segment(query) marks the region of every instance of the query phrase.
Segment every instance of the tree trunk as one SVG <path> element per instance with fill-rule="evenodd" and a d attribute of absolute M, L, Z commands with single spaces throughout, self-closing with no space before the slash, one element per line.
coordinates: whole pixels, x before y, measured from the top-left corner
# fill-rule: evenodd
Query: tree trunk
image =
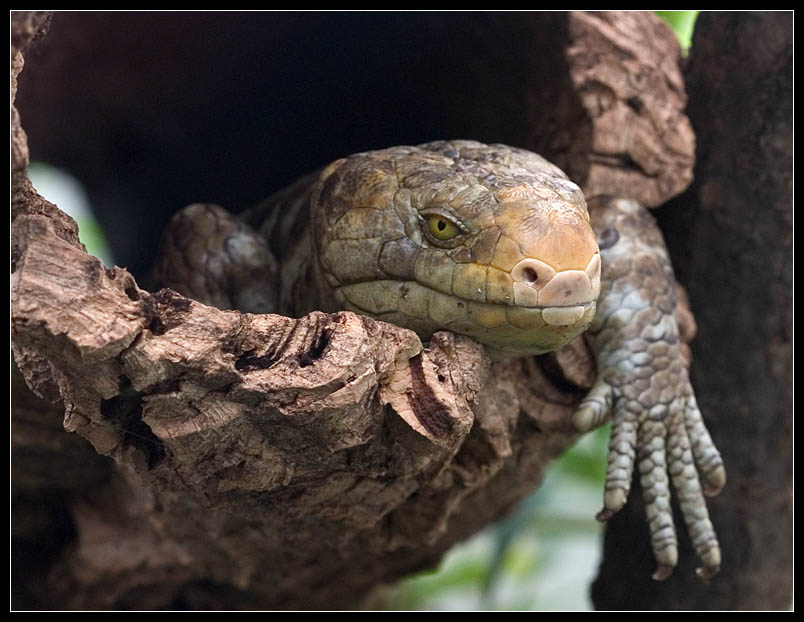
<path fill-rule="evenodd" d="M 592 593 L 597 608 L 670 609 L 788 609 L 792 602 L 792 424 L 792 297 L 793 285 L 792 228 L 793 44 L 792 13 L 737 13 L 702 13 L 697 23 L 686 75 L 690 116 L 698 141 L 695 181 L 690 190 L 662 210 L 659 220 L 665 231 L 679 280 L 686 284 L 698 325 L 698 336 L 693 343 L 692 377 L 703 413 L 723 455 L 729 480 L 721 495 L 710 504 L 712 520 L 717 527 L 723 553 L 722 572 L 707 586 L 692 578 L 693 560 L 687 556 L 668 583 L 659 585 L 647 579 L 651 555 L 641 535 L 645 525 L 636 495 L 607 528 L 604 563 Z"/>

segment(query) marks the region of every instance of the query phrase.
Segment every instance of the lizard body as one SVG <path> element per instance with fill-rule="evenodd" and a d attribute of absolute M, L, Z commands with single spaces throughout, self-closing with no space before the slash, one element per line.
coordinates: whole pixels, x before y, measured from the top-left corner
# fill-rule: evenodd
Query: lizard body
<path fill-rule="evenodd" d="M 415 147 L 397 147 L 345 157 L 306 177 L 237 218 L 217 206 L 197 204 L 180 211 L 167 230 L 156 270 L 157 282 L 211 305 L 257 313 L 279 313 L 297 317 L 314 310 L 351 310 L 414 329 L 424 341 L 439 329 L 465 334 L 482 343 L 493 358 L 543 354 L 560 348 L 584 332 L 598 362 L 598 379 L 572 419 L 576 429 L 584 431 L 613 420 L 603 509 L 597 518 L 606 520 L 625 504 L 635 464 L 641 477 L 659 581 L 668 577 L 677 560 L 677 544 L 670 506 L 670 480 L 677 495 L 695 548 L 704 565 L 697 571 L 704 580 L 717 573 L 721 553 L 703 495 L 717 493 L 725 482 L 725 469 L 698 410 L 683 358 L 675 317 L 675 281 L 661 235 L 646 210 L 631 200 L 596 201 L 591 216 L 582 192 L 562 171 L 536 154 L 517 148 L 466 141 L 439 141 Z"/>

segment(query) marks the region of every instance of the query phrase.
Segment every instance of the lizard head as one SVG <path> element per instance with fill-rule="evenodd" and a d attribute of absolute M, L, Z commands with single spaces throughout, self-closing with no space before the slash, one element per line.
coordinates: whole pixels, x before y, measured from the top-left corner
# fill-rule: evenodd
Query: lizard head
<path fill-rule="evenodd" d="M 540 354 L 560 348 L 586 329 L 593 318 L 600 287 L 600 256 L 582 192 L 562 171 L 534 153 L 501 145 L 487 145 L 471 141 L 441 141 L 414 147 L 400 147 L 359 154 L 337 161 L 324 169 L 311 195 L 314 240 L 323 287 L 329 287 L 340 306 L 413 329 L 424 339 L 440 329 L 470 335 L 498 355 Z"/>

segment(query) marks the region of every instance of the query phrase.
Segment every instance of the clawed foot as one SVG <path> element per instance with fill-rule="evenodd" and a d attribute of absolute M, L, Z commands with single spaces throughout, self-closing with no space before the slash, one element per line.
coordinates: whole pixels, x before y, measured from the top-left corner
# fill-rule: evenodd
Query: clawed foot
<path fill-rule="evenodd" d="M 604 278 L 596 316 L 587 335 L 598 364 L 598 379 L 573 416 L 573 426 L 582 432 L 612 421 L 603 509 L 596 517 L 605 522 L 626 503 L 635 466 L 638 470 L 657 568 L 652 577 L 660 581 L 669 578 L 678 560 L 677 540 L 670 501 L 671 486 L 679 503 L 696 553 L 704 564 L 696 573 L 705 582 L 717 573 L 721 562 L 720 548 L 707 510 L 705 495 L 716 495 L 727 481 L 722 460 L 706 428 L 688 376 L 675 317 L 675 281 L 661 236 L 651 216 L 636 202 L 621 199 L 599 202 L 591 215 L 601 250 Z"/>
<path fill-rule="evenodd" d="M 599 380 L 573 417 L 577 429 L 584 430 L 612 418 L 603 510 L 596 515 L 598 520 L 607 521 L 624 505 L 629 493 L 635 463 L 639 471 L 653 548 L 658 566 L 652 577 L 660 582 L 670 576 L 677 562 L 677 540 L 670 502 L 670 480 L 681 507 L 694 547 L 704 565 L 696 571 L 700 579 L 707 580 L 717 573 L 720 563 L 720 549 L 707 511 L 705 495 L 717 494 L 725 483 L 725 471 L 722 461 L 705 428 L 694 397 L 690 395 L 646 408 L 637 401 L 631 401 L 603 380 Z"/>

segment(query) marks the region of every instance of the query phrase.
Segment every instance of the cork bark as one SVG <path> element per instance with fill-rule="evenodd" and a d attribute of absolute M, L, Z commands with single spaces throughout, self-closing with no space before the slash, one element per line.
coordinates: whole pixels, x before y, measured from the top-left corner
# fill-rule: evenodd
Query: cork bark
<path fill-rule="evenodd" d="M 535 149 L 564 168 L 590 194 L 625 194 L 656 207 L 682 191 L 692 178 L 694 144 L 674 35 L 651 14 L 371 15 L 366 23 L 346 15 L 146 15 L 44 14 L 13 13 L 12 23 L 12 116 L 12 336 L 15 361 L 33 394 L 15 383 L 12 412 L 13 597 L 17 606 L 48 608 L 355 608 L 377 587 L 436 563 L 445 550 L 505 513 L 537 486 L 548 464 L 575 440 L 568 417 L 594 378 L 594 364 L 583 344 L 547 357 L 492 363 L 473 341 L 442 332 L 424 346 L 412 332 L 346 312 L 291 318 L 215 310 L 167 290 L 149 291 L 144 280 L 162 223 L 185 204 L 207 199 L 242 208 L 330 159 L 369 147 L 454 137 L 503 142 Z M 27 178 L 28 146 L 24 125 L 39 154 L 82 175 L 127 269 L 105 267 L 78 243 L 76 223 L 38 195 Z M 330 83 L 341 57 L 325 54 L 326 77 L 315 57 L 284 85 L 283 50 L 327 45 L 327 35 L 367 66 Z M 282 145 L 282 132 L 231 145 L 229 136 L 252 136 L 255 119 L 270 127 L 277 120 L 294 131 Z M 21 77 L 26 86 L 17 98 L 16 81 L 24 57 L 34 59 Z M 234 72 L 217 46 L 228 44 L 238 66 Z M 217 128 L 199 111 L 217 106 Z M 305 97 L 285 108 L 281 98 L 289 92 Z M 221 153 L 202 155 L 217 138 Z M 316 131 L 331 140 L 315 148 Z M 241 112 L 269 107 L 258 118 Z M 29 45 L 49 31 L 31 55 Z M 305 88 L 318 81 L 314 100 Z M 628 596 L 610 607 L 627 607 Z"/>

